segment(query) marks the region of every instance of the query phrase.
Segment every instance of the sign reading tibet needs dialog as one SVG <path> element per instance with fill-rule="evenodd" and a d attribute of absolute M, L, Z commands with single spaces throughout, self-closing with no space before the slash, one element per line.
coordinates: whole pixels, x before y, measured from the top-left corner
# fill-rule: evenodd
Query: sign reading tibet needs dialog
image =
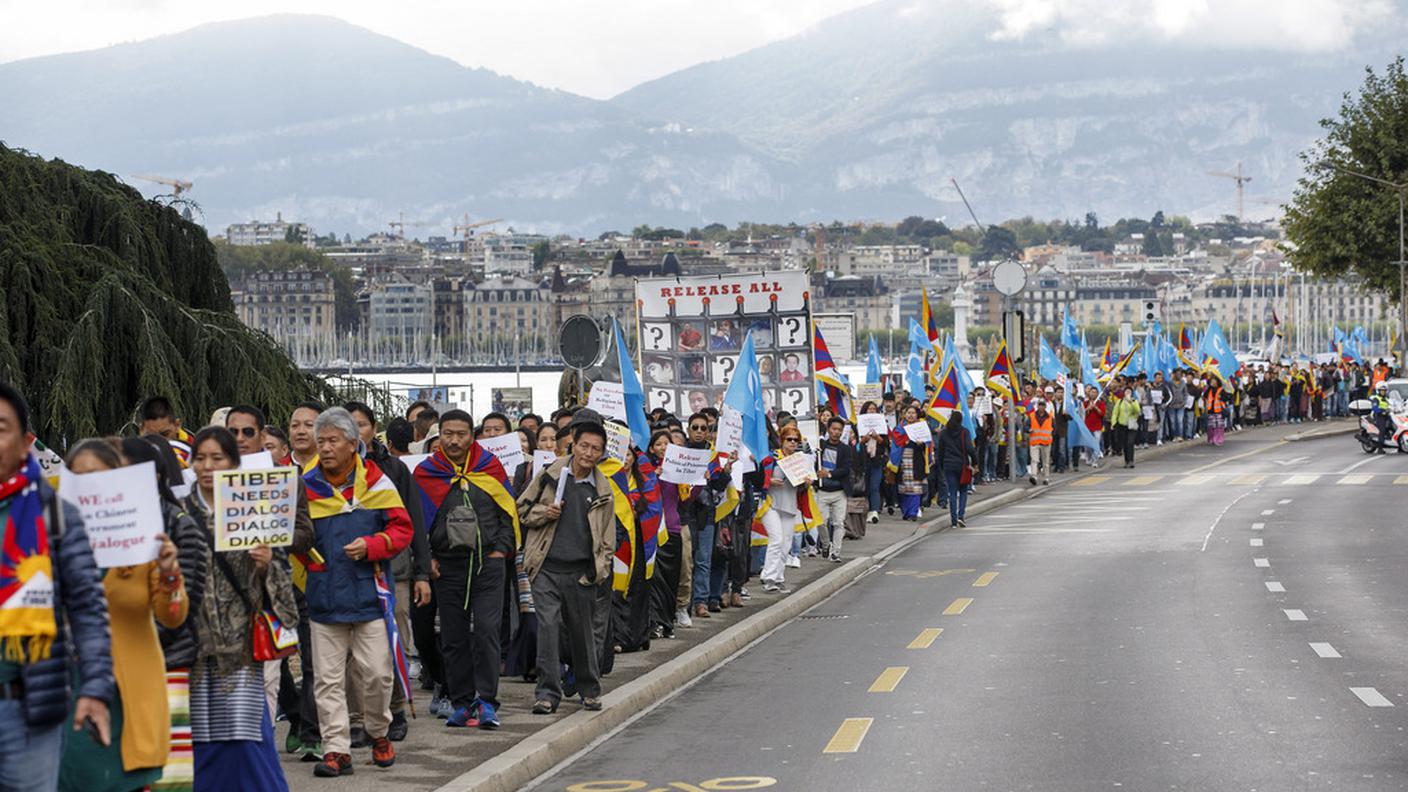
<path fill-rule="evenodd" d="M 163 520 L 157 487 L 155 466 L 151 461 L 142 464 L 85 474 L 73 474 L 62 468 L 60 474 L 60 493 L 63 499 L 75 505 L 81 513 L 96 564 L 102 569 L 144 564 L 157 558 L 160 547 L 154 536 L 163 531 Z"/>
<path fill-rule="evenodd" d="M 292 545 L 297 497 L 296 487 L 301 485 L 298 469 L 292 466 L 259 470 L 218 471 L 215 480 L 215 551 L 246 550 L 259 545 L 276 547 Z"/>
<path fill-rule="evenodd" d="M 666 449 L 659 476 L 662 481 L 676 484 L 693 485 L 702 485 L 706 483 L 707 470 L 714 453 L 711 449 L 694 449 L 670 443 Z"/>

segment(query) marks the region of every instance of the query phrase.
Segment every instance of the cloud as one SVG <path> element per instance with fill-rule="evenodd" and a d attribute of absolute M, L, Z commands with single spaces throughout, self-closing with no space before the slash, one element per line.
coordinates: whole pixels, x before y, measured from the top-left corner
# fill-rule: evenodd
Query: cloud
<path fill-rule="evenodd" d="M 1140 39 L 1200 47 L 1273 49 L 1312 52 L 1336 51 L 1351 45 L 1358 34 L 1394 18 L 1392 0 L 1166 0 L 988 0 L 998 13 L 1000 28 L 990 36 L 996 40 L 1019 40 L 1038 35 L 1053 35 L 1072 46 L 1099 46 Z"/>

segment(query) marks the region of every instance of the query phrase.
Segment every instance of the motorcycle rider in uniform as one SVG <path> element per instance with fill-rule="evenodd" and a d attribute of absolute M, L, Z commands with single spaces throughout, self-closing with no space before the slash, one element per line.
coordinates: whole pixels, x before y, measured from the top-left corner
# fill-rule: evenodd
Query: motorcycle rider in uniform
<path fill-rule="evenodd" d="M 1379 446 L 1376 453 L 1385 453 L 1383 443 L 1392 443 L 1394 435 L 1394 424 L 1391 414 L 1390 402 L 1387 397 L 1387 384 L 1380 381 L 1374 388 L 1371 398 L 1372 410 L 1371 414 L 1375 424 L 1379 430 Z"/>

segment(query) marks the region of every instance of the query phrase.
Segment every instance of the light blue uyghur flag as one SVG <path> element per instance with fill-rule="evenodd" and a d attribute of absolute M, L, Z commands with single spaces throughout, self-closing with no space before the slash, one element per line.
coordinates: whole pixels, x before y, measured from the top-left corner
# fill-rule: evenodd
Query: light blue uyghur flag
<path fill-rule="evenodd" d="M 1223 334 L 1216 320 L 1210 320 L 1198 352 L 1200 365 L 1205 361 L 1214 367 L 1224 381 L 1229 382 L 1240 366 L 1234 351 Z"/>
<path fill-rule="evenodd" d="M 875 336 L 871 335 L 869 339 L 869 351 L 867 363 L 866 383 L 878 383 L 882 381 L 883 373 L 883 366 Z"/>
<path fill-rule="evenodd" d="M 1073 398 L 1073 388 L 1067 387 L 1064 393 L 1064 410 L 1071 418 L 1068 424 L 1068 444 L 1070 448 L 1086 447 L 1092 449 L 1096 457 L 1100 457 L 1100 444 L 1085 424 L 1084 413 Z"/>
<path fill-rule="evenodd" d="M 1068 307 L 1063 307 L 1063 320 L 1061 340 L 1061 344 L 1067 348 L 1076 349 L 1083 348 L 1084 344 L 1083 339 L 1076 324 L 1070 315 Z"/>
<path fill-rule="evenodd" d="M 1098 374 L 1093 365 L 1090 356 L 1088 347 L 1083 343 L 1079 353 L 1079 362 L 1082 382 L 1086 385 L 1098 385 Z"/>
<path fill-rule="evenodd" d="M 754 344 L 750 330 L 740 351 L 739 358 L 724 398 L 724 405 L 741 413 L 743 426 L 742 437 L 743 444 L 759 462 L 772 454 L 768 439 L 766 409 L 763 399 L 763 390 L 758 368 Z"/>
<path fill-rule="evenodd" d="M 972 436 L 976 438 L 976 423 L 968 404 L 968 397 L 975 386 L 963 362 L 956 352 L 956 347 L 951 335 L 946 340 L 944 351 L 944 369 L 952 362 L 958 387 L 959 405 L 961 412 L 963 425 L 967 428 Z"/>
<path fill-rule="evenodd" d="M 932 351 L 932 346 L 917 321 L 911 318 L 909 332 L 910 347 L 905 378 L 910 394 L 922 399 L 924 394 L 925 377 L 923 367 L 925 350 Z"/>
<path fill-rule="evenodd" d="M 1040 350 L 1039 373 L 1043 379 L 1056 380 L 1060 377 L 1069 373 L 1045 338 L 1040 336 Z"/>
<path fill-rule="evenodd" d="M 628 426 L 630 430 L 633 444 L 639 449 L 647 449 L 649 445 L 650 431 L 645 409 L 645 396 L 641 382 L 634 368 L 619 325 L 613 315 L 612 322 L 622 380 L 624 402 Z"/>

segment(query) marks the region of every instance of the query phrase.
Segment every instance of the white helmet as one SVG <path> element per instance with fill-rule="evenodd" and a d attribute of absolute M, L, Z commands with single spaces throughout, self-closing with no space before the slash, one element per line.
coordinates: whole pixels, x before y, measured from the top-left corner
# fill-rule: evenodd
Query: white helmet
<path fill-rule="evenodd" d="M 1388 389 L 1386 382 L 1381 381 L 1373 388 L 1377 392 L 1386 392 Z"/>

